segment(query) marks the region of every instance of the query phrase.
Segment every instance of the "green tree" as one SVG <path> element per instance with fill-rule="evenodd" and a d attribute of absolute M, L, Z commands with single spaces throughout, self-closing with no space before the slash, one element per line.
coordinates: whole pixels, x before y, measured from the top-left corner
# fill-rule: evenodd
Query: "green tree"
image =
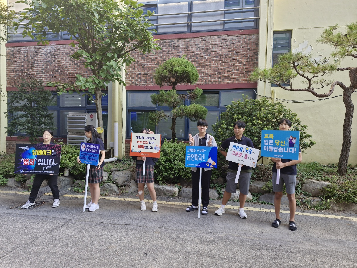
<path fill-rule="evenodd" d="M 4 112 L 8 118 L 7 134 L 10 136 L 17 135 L 21 137 L 29 137 L 31 143 L 36 143 L 38 137 L 42 137 L 44 130 L 49 129 L 53 130 L 54 126 L 53 127 L 54 118 L 52 113 L 48 111 L 48 106 L 54 105 L 54 97 L 50 91 L 46 90 L 43 86 L 43 82 L 30 77 L 29 79 L 23 79 L 17 87 L 18 91 L 13 91 L 8 93 L 7 103 L 8 107 L 7 112 Z"/>
<path fill-rule="evenodd" d="M 314 59 L 311 54 L 295 53 L 288 53 L 281 56 L 276 64 L 270 69 L 261 70 L 257 68 L 253 73 L 251 79 L 256 80 L 268 81 L 277 85 L 285 90 L 292 91 L 307 91 L 319 98 L 328 97 L 333 93 L 336 85 L 342 88 L 343 92 L 343 101 L 346 109 L 343 127 L 343 139 L 341 151 L 338 164 L 338 173 L 344 176 L 347 172 L 348 162 L 351 144 L 351 132 L 354 109 L 354 105 L 352 101 L 352 94 L 357 88 L 357 67 L 339 68 L 340 60 L 346 57 L 357 58 L 357 23 L 349 24 L 345 33 L 336 32 L 338 25 L 327 28 L 323 33 L 318 41 L 333 46 L 335 51 L 332 55 L 336 60 L 331 64 L 328 59 L 318 60 Z M 339 81 L 328 81 L 323 77 L 336 71 L 349 71 L 350 85 L 348 86 Z M 302 88 L 297 88 L 292 85 L 295 78 L 303 80 L 306 86 Z M 317 93 L 324 88 L 329 90 L 325 93 Z"/>
<path fill-rule="evenodd" d="M 282 103 L 275 103 L 266 98 L 256 99 L 250 99 L 246 98 L 242 101 L 236 101 L 227 106 L 227 110 L 221 114 L 221 118 L 217 123 L 212 126 L 215 134 L 214 136 L 219 146 L 222 141 L 230 137 L 234 136 L 233 125 L 238 120 L 243 120 L 246 124 L 246 128 L 244 135 L 248 137 L 253 141 L 254 147 L 260 149 L 261 147 L 261 130 L 274 130 L 278 128 L 278 121 L 282 118 L 289 118 L 293 123 L 292 130 L 300 131 L 300 144 L 302 150 L 312 147 L 315 143 L 312 139 L 311 135 L 307 133 L 307 126 L 302 124 L 296 113 L 294 113 L 289 109 L 287 109 Z M 223 157 L 219 154 L 221 161 L 218 161 L 218 170 L 221 176 L 225 171 L 221 169 L 225 162 Z"/>
<path fill-rule="evenodd" d="M 175 142 L 176 138 L 176 130 L 175 132 L 177 118 L 188 117 L 191 121 L 195 121 L 206 118 L 207 110 L 204 106 L 197 104 L 191 104 L 187 106 L 184 103 L 185 100 L 195 100 L 203 93 L 202 89 L 197 88 L 188 92 L 187 94 L 178 94 L 175 87 L 179 84 L 193 84 L 198 80 L 199 76 L 197 70 L 193 64 L 184 57 L 182 58 L 176 58 L 174 57 L 166 61 L 155 70 L 155 76 L 154 74 L 155 83 L 161 87 L 166 84 L 172 87 L 172 90 L 165 91 L 160 89 L 159 93 L 151 95 L 152 103 L 161 106 L 168 106 L 172 109 L 170 115 L 166 115 L 164 111 L 156 111 L 150 113 L 150 120 L 157 125 L 162 120 L 171 118 L 172 142 Z"/>
<path fill-rule="evenodd" d="M 10 9 L 10 7 L 2 2 L 0 2 L 0 32 L 1 30 L 2 34 L 0 34 L 0 41 L 6 41 L 7 39 L 7 31 L 8 27 L 11 27 L 14 19 L 15 19 L 16 16 L 15 11 Z"/>
<path fill-rule="evenodd" d="M 65 84 L 55 81 L 51 85 L 57 86 L 61 92 L 69 89 L 85 90 L 91 97 L 94 93 L 99 126 L 103 127 L 101 102 L 102 92 L 110 82 L 117 81 L 121 84 L 125 84 L 121 72 L 125 65 L 131 64 L 134 60 L 130 53 L 134 51 L 139 51 L 146 54 L 159 47 L 148 29 L 151 25 L 143 14 L 140 4 L 133 0 L 123 0 L 119 2 L 111 0 L 24 0 L 19 2 L 30 5 L 21 14 L 20 22 L 15 25 L 18 29 L 21 22 L 25 23 L 23 27 L 23 36 L 29 36 L 43 44 L 47 44 L 46 37 L 51 34 L 66 31 L 74 41 L 70 44 L 78 49 L 71 57 L 84 63 L 85 67 L 92 71 L 92 76 L 86 77 L 77 74 L 74 84 Z M 153 13 L 148 12 L 148 17 Z"/>

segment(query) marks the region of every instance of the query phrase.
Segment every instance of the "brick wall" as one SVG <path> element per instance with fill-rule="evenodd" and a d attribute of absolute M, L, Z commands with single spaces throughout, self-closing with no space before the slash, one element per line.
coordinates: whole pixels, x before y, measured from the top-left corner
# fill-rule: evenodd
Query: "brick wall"
<path fill-rule="evenodd" d="M 21 76 L 31 75 L 46 82 L 64 82 L 62 83 L 73 81 L 77 73 L 88 76 L 92 73 L 87 70 L 81 62 L 70 58 L 70 55 L 74 53 L 76 49 L 67 44 L 67 45 L 29 46 L 15 46 L 7 47 L 7 87 L 15 87 L 18 80 Z"/>
<path fill-rule="evenodd" d="M 157 41 L 162 49 L 151 54 L 143 55 L 137 52 L 133 54 L 136 61 L 128 67 L 126 77 L 127 85 L 144 86 L 155 85 L 153 75 L 156 68 L 166 60 L 172 57 L 180 57 L 184 55 L 194 64 L 198 71 L 200 78 L 196 84 L 218 84 L 241 83 L 249 83 L 249 77 L 251 73 L 258 65 L 258 34 L 239 34 L 235 35 L 216 35 L 200 36 L 192 38 L 161 40 Z"/>
<path fill-rule="evenodd" d="M 257 66 L 258 62 L 258 33 L 256 32 L 249 34 L 243 31 L 238 31 L 234 32 L 228 32 L 208 33 L 180 35 L 173 35 L 168 39 L 163 36 L 157 36 L 154 38 L 162 38 L 158 42 L 162 49 L 150 54 L 144 55 L 138 52 L 134 52 L 133 57 L 137 60 L 127 68 L 126 76 L 127 86 L 147 86 L 154 85 L 153 75 L 156 68 L 166 60 L 172 57 L 180 57 L 184 55 L 195 65 L 198 70 L 200 77 L 197 84 L 215 84 L 248 83 L 250 74 Z M 26 74 L 30 74 L 46 82 L 53 81 L 68 82 L 72 80 L 77 73 L 86 76 L 92 74 L 88 70 L 84 68 L 83 64 L 70 58 L 70 56 L 76 49 L 67 44 L 59 45 L 37 46 L 32 43 L 28 46 L 20 44 L 7 44 L 7 87 L 14 87 L 20 76 Z"/>

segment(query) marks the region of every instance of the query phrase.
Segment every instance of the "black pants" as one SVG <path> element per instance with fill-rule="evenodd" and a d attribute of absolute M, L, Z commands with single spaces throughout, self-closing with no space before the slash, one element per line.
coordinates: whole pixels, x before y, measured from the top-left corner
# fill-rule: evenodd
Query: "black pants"
<path fill-rule="evenodd" d="M 37 195 L 42 183 L 45 179 L 48 180 L 48 185 L 51 189 L 53 195 L 53 199 L 59 199 L 59 190 L 57 184 L 57 177 L 58 176 L 54 175 L 36 174 L 34 179 L 30 195 L 29 200 L 31 203 L 35 202 Z"/>
<path fill-rule="evenodd" d="M 205 171 L 202 167 L 202 175 L 201 180 L 202 194 L 201 199 L 202 197 L 202 203 L 203 207 L 207 207 L 209 203 L 209 196 L 210 180 L 212 172 L 212 170 L 209 170 Z M 192 205 L 194 206 L 198 206 L 199 192 L 199 186 L 200 170 L 198 167 L 196 172 L 192 171 L 191 170 L 192 178 Z"/>

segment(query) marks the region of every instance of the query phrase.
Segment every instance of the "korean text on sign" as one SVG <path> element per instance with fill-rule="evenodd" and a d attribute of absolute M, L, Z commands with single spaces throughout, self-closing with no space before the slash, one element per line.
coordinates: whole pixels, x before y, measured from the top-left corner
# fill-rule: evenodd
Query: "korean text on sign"
<path fill-rule="evenodd" d="M 261 155 L 267 157 L 279 158 L 286 159 L 298 160 L 299 156 L 299 147 L 300 131 L 292 131 L 270 130 L 263 130 L 261 136 Z"/>

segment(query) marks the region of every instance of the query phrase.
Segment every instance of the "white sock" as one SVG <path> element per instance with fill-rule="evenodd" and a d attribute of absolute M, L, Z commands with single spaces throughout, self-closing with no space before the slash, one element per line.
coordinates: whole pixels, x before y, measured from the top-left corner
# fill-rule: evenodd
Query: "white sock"
<path fill-rule="evenodd" d="M 224 209 L 225 209 L 225 205 L 221 205 L 221 208 Z"/>
<path fill-rule="evenodd" d="M 240 208 L 239 210 L 240 212 L 244 212 L 244 208 Z"/>
<path fill-rule="evenodd" d="M 153 204 L 157 204 L 157 201 L 153 201 Z"/>
<path fill-rule="evenodd" d="M 146 202 L 143 200 L 139 202 L 144 203 Z"/>

